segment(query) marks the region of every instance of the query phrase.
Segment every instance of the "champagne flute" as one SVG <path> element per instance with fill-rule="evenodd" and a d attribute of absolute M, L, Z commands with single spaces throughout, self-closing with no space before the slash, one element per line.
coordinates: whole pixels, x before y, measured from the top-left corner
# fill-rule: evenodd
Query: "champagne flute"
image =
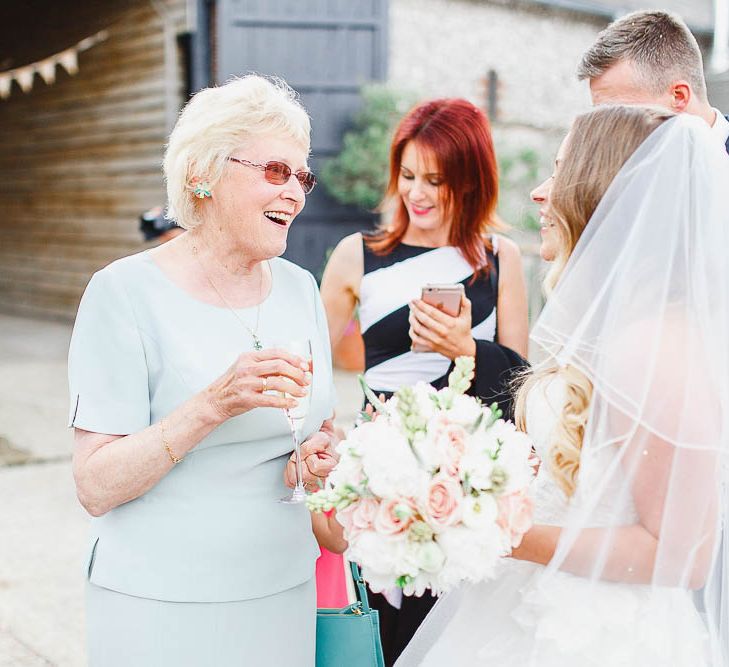
<path fill-rule="evenodd" d="M 295 407 L 284 410 L 290 429 L 294 446 L 296 475 L 296 485 L 290 495 L 280 499 L 280 502 L 288 504 L 298 504 L 305 501 L 306 493 L 303 481 L 303 465 L 300 448 L 303 425 L 308 415 L 311 401 L 311 384 L 309 386 L 305 397 L 296 397 L 297 403 Z M 309 339 L 294 339 L 278 344 L 278 347 L 302 358 L 307 365 L 311 377 L 313 373 L 313 362 L 311 342 Z"/>

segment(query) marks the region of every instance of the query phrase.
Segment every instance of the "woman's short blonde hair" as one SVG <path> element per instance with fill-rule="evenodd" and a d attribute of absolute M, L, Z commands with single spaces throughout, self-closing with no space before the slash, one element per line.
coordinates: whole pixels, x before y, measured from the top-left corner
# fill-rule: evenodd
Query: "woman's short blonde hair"
<path fill-rule="evenodd" d="M 199 201 L 193 194 L 197 182 L 206 182 L 214 193 L 215 186 L 222 176 L 228 157 L 245 142 L 261 136 L 288 137 L 309 152 L 310 146 L 310 118 L 300 102 L 297 93 L 282 80 L 252 74 L 234 78 L 222 85 L 204 89 L 195 94 L 182 111 L 169 138 L 164 159 L 163 169 L 167 187 L 168 215 L 186 230 L 201 224 Z"/>

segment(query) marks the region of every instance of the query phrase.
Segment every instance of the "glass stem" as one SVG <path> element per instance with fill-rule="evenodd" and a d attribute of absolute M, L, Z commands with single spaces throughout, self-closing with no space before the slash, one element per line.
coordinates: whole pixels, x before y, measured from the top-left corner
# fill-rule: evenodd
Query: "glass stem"
<path fill-rule="evenodd" d="M 303 463 L 301 459 L 301 452 L 299 438 L 294 429 L 293 433 L 295 450 L 296 464 L 297 486 L 303 489 L 304 488 L 303 481 Z"/>
<path fill-rule="evenodd" d="M 300 442 L 294 422 L 294 421 L 286 410 L 286 415 L 288 420 L 294 445 L 296 477 L 296 487 L 299 489 L 304 489 L 303 480 L 303 468 L 301 458 Z"/>

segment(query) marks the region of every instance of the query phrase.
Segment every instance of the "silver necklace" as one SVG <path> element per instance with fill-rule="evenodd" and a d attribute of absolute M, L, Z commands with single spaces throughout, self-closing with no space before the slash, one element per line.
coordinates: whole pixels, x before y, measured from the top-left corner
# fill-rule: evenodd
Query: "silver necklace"
<path fill-rule="evenodd" d="M 190 242 L 193 255 L 201 269 L 203 274 L 221 301 L 238 320 L 248 332 L 253 340 L 253 346 L 256 351 L 262 350 L 263 346 L 261 341 L 257 334 L 259 326 L 261 304 L 260 300 L 257 306 L 256 312 L 255 328 L 252 329 L 231 306 L 213 282 L 199 258 L 198 249 L 192 241 Z M 263 268 L 261 267 L 258 290 L 259 298 L 261 297 L 263 277 Z"/>

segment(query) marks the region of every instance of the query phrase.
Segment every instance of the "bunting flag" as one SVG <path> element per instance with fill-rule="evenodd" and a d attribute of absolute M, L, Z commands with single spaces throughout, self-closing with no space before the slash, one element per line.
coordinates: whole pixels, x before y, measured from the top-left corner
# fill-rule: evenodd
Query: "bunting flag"
<path fill-rule="evenodd" d="M 54 84 L 56 76 L 56 66 L 60 65 L 70 75 L 75 75 L 78 71 L 78 54 L 107 39 L 108 31 L 103 30 L 82 40 L 75 45 L 40 61 L 17 68 L 0 72 L 0 99 L 7 99 L 10 95 L 13 81 L 17 82 L 23 92 L 27 93 L 32 90 L 35 75 L 37 72 L 47 85 Z"/>

